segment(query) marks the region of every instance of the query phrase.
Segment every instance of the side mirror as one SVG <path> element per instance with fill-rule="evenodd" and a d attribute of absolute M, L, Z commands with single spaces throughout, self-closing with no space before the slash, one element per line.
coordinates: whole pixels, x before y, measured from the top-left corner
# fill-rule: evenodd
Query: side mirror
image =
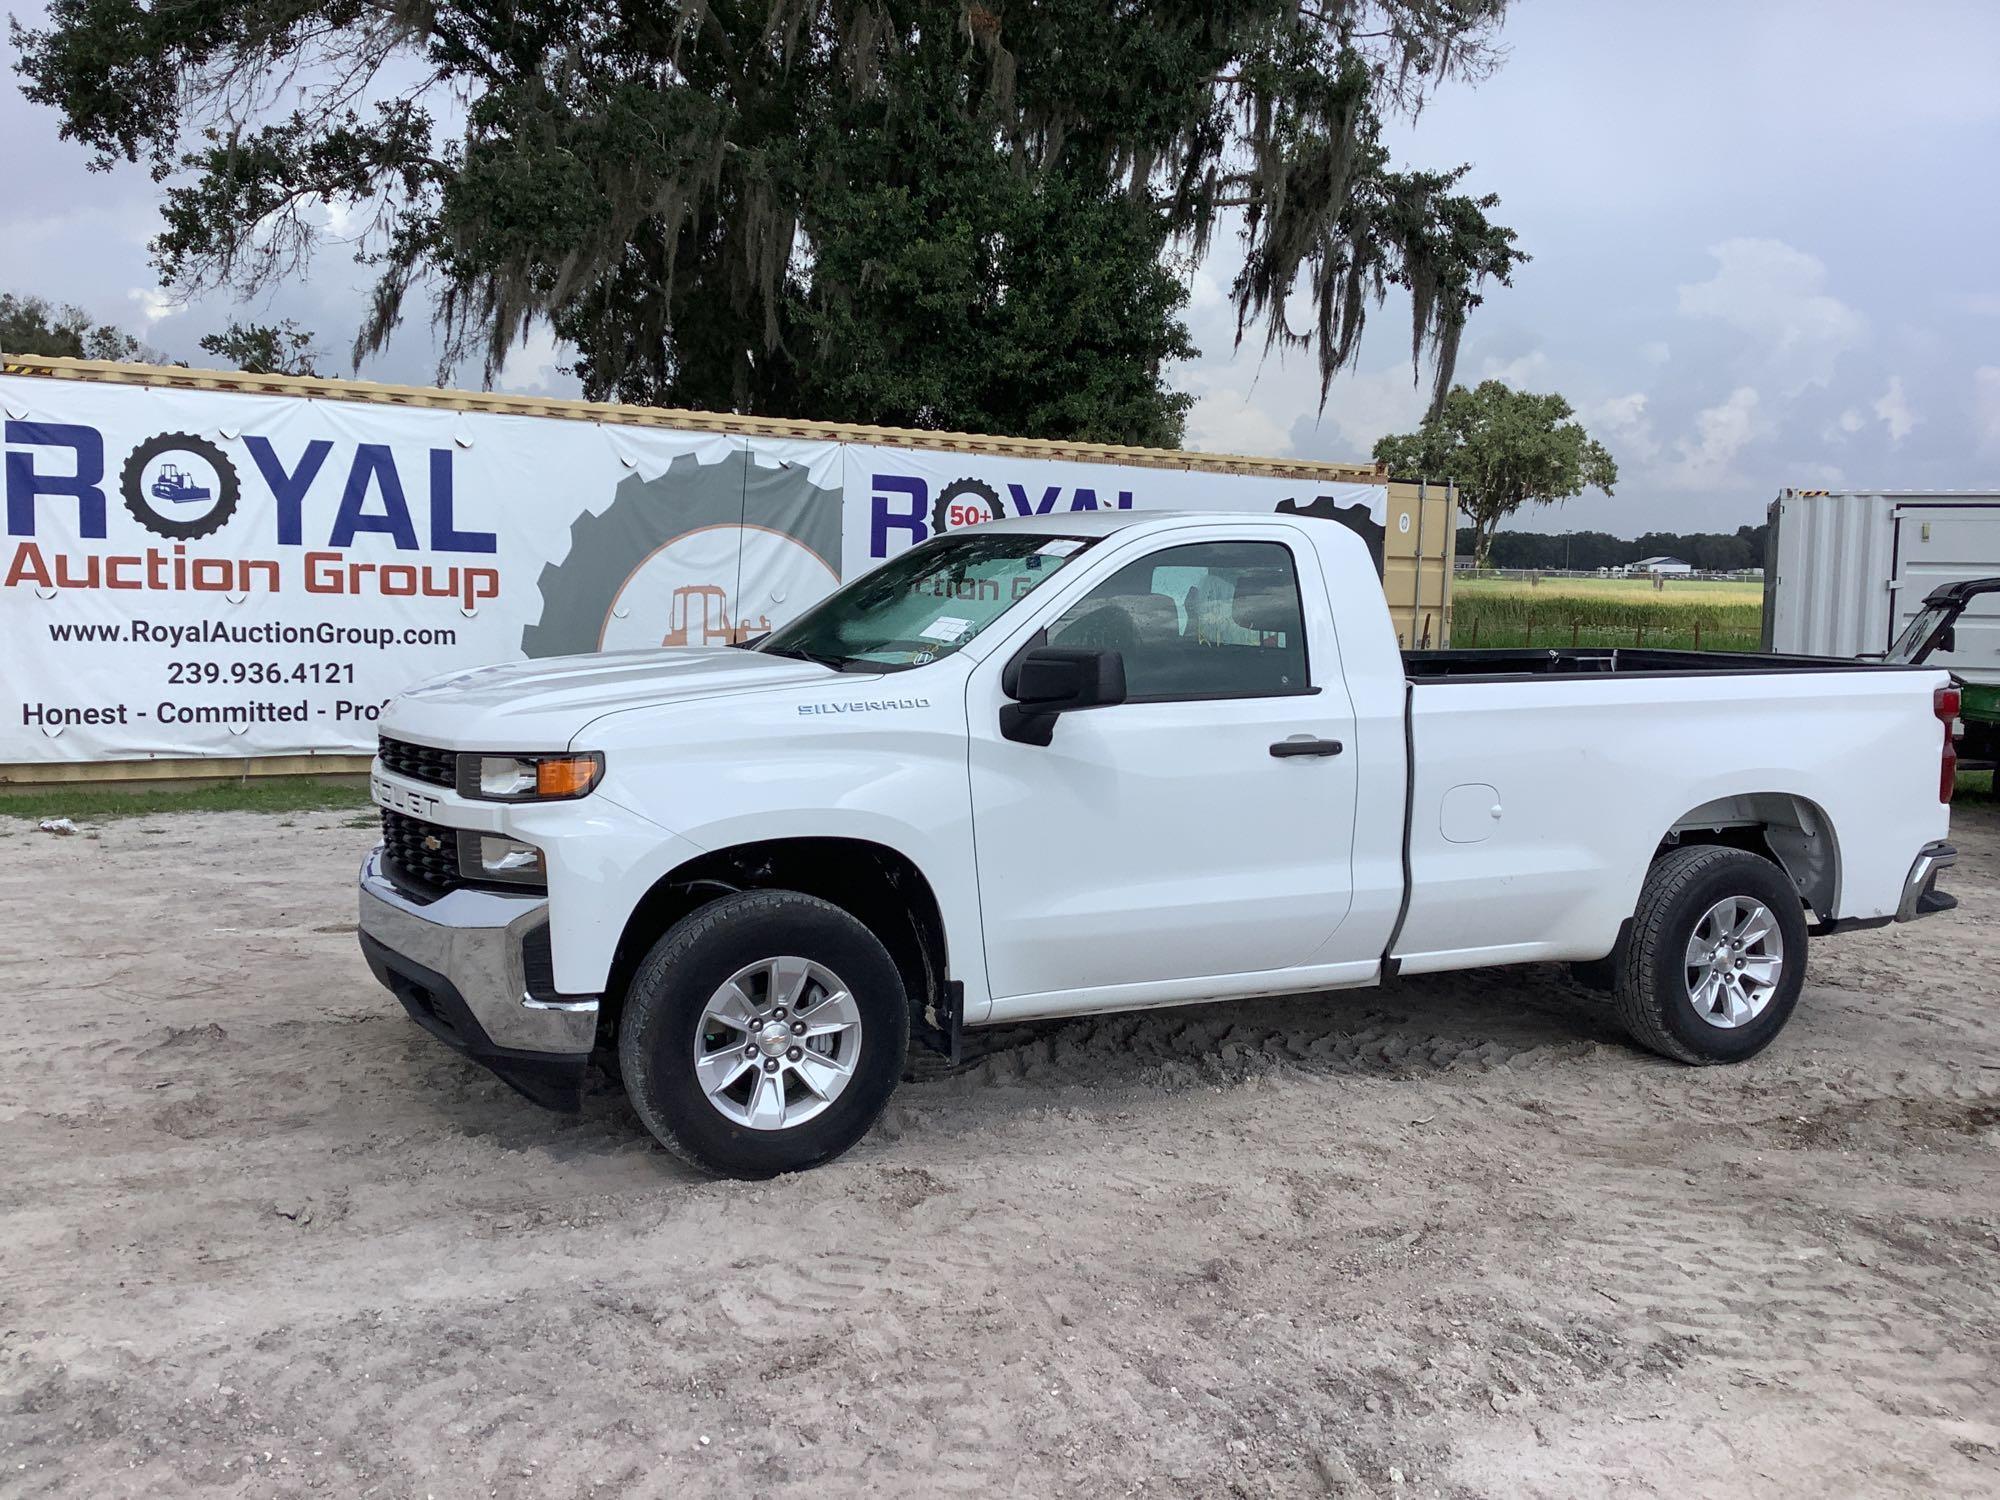
<path fill-rule="evenodd" d="M 1012 663 L 1003 687 L 1015 701 L 1002 706 L 999 725 L 1003 737 L 1021 743 L 1045 746 L 1051 743 L 1055 722 L 1062 713 L 1123 703 L 1128 695 L 1122 653 L 1101 648 L 1068 648 L 1035 645 Z"/>
<path fill-rule="evenodd" d="M 1955 625 L 1946 627 L 1934 650 L 1948 654 L 1956 651 L 1956 640 Z"/>

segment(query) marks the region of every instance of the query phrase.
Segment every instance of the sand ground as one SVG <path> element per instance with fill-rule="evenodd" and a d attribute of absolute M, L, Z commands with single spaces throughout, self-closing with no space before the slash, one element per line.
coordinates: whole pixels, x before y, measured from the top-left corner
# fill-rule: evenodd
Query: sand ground
<path fill-rule="evenodd" d="M 368 978 L 352 939 L 351 870 L 373 839 L 363 819 L 229 815 L 114 821 L 61 840 L 0 819 L 0 1495 L 654 1496 L 1996 1495 L 2000 1470 L 2000 816 L 1970 808 L 1957 818 L 1959 914 L 1815 944 L 1808 993 L 1787 1035 L 1750 1066 L 1690 1071 L 1630 1050 L 1597 1004 L 1551 969 L 1442 977 L 1375 992 L 1151 1013 L 983 1035 L 965 1068 L 921 1064 L 874 1135 L 833 1167 L 756 1186 L 701 1179 L 652 1146 L 608 1083 L 577 1120 L 542 1113 L 427 1039 Z"/>

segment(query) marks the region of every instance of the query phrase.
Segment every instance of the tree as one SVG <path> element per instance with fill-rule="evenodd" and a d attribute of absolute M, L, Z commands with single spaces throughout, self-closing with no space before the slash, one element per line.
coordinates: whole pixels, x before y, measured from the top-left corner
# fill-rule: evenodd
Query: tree
<path fill-rule="evenodd" d="M 132 336 L 110 324 L 93 324 L 88 313 L 74 305 L 54 306 L 40 297 L 0 294 L 0 351 L 23 355 L 121 361 L 142 360 L 159 363 L 160 357 Z"/>
<path fill-rule="evenodd" d="M 1763 565 L 1765 526 L 1742 526 L 1734 533 L 1648 533 L 1632 541 L 1588 530 L 1556 534 L 1509 530 L 1491 537 L 1490 566 L 1509 569 L 1564 569 L 1586 571 L 1631 564 L 1645 557 L 1663 555 L 1679 557 L 1706 571 L 1734 571 Z M 1473 555 L 1480 540 L 1475 528 L 1460 527 L 1457 536 L 1459 552 Z"/>
<path fill-rule="evenodd" d="M 200 348 L 236 369 L 253 374 L 273 374 L 314 378 L 320 375 L 315 363 L 325 355 L 315 347 L 316 337 L 311 331 L 300 329 L 292 319 L 277 325 L 230 323 L 223 333 L 206 335 L 199 340 Z"/>
<path fill-rule="evenodd" d="M 1413 113 L 1437 86 L 1487 75 L 1506 0 L 1157 0 L 1143 8 L 1082 0 L 760 0 L 605 6 L 595 0 L 429 0 L 422 5 L 331 0 L 52 0 L 45 29 L 13 28 L 25 89 L 107 165 L 144 159 L 168 186 L 155 263 L 177 289 L 253 292 L 304 270 L 331 220 L 352 227 L 378 282 L 354 356 L 381 350 L 424 288 L 441 335 L 441 374 L 474 357 L 488 378 L 536 319 L 574 346 L 589 395 L 765 413 L 1139 442 L 1176 441 L 1188 402 L 1166 382 L 1171 363 L 1193 353 L 1181 316 L 1187 282 L 1221 228 L 1240 226 L 1245 265 L 1232 286 L 1238 337 L 1315 352 L 1324 386 L 1356 357 L 1364 323 L 1393 283 L 1411 292 L 1413 355 L 1443 398 L 1468 312 L 1525 257 L 1464 173 L 1398 169 L 1382 141 L 1386 119 Z"/>
<path fill-rule="evenodd" d="M 1570 498 L 1593 486 L 1611 495 L 1618 473 L 1610 452 L 1586 434 L 1564 397 L 1514 391 L 1498 380 L 1486 380 L 1475 388 L 1454 387 L 1436 412 L 1415 433 L 1386 436 L 1375 444 L 1374 458 L 1400 477 L 1452 480 L 1458 484 L 1460 509 L 1473 521 L 1477 539 L 1475 566 L 1487 567 L 1497 522 L 1531 502 L 1543 503 Z"/>

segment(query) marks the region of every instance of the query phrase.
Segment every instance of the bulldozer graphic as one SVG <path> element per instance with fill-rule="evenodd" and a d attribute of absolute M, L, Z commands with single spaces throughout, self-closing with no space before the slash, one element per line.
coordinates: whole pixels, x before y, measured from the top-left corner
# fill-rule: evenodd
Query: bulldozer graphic
<path fill-rule="evenodd" d="M 770 631 L 770 622 L 765 616 L 731 625 L 726 591 L 716 584 L 684 585 L 674 590 L 669 609 L 668 631 L 661 639 L 662 647 L 677 647 L 691 645 L 734 645 Z M 692 630 L 695 600 L 700 600 L 700 624 L 698 632 Z"/>
<path fill-rule="evenodd" d="M 191 504 L 208 502 L 213 499 L 213 490 L 200 484 L 181 466 L 169 463 L 164 465 L 150 487 L 150 493 L 154 498 L 177 504 Z"/>

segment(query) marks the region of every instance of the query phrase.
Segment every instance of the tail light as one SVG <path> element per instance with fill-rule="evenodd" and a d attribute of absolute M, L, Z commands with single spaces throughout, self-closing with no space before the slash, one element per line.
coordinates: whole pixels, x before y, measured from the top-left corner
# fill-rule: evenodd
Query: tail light
<path fill-rule="evenodd" d="M 1940 802 L 1949 803 L 1953 796 L 1958 761 L 1954 736 L 1961 705 L 1960 689 L 1955 685 L 1938 688 L 1934 694 L 1934 713 L 1942 725 L 1943 739 L 1940 775 Z"/>

